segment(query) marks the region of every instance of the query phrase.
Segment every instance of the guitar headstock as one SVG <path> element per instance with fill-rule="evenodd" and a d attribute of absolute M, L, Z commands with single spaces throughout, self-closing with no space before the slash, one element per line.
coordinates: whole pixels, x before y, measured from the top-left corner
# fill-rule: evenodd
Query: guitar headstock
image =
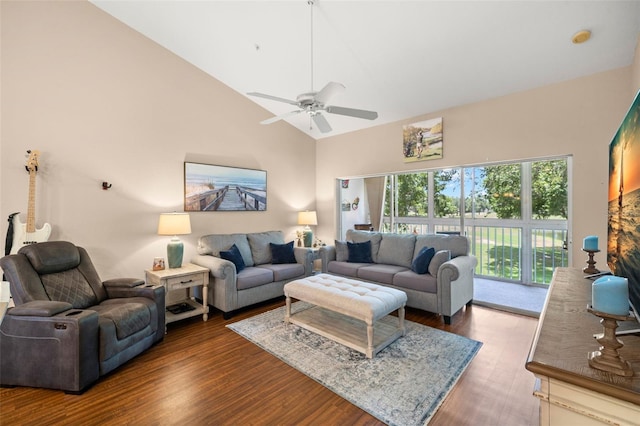
<path fill-rule="evenodd" d="M 27 152 L 29 155 L 25 165 L 27 172 L 37 172 L 38 166 L 38 157 L 40 153 L 38 150 L 28 150 Z"/>

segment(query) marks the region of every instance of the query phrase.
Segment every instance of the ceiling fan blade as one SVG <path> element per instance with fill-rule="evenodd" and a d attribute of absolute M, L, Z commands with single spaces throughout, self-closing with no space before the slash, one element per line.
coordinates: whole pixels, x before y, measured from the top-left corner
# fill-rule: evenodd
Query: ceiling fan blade
<path fill-rule="evenodd" d="M 314 98 L 319 103 L 324 104 L 332 97 L 337 94 L 341 93 L 345 91 L 345 86 L 340 83 L 333 82 L 329 82 L 326 86 L 317 93 Z"/>
<path fill-rule="evenodd" d="M 291 100 L 270 95 L 254 92 L 250 92 L 246 95 L 257 97 L 259 97 L 271 100 L 287 103 L 298 106 L 299 104 L 297 101 Z"/>
<path fill-rule="evenodd" d="M 312 115 L 312 118 L 320 132 L 323 133 L 327 133 L 331 131 L 332 129 L 325 117 L 321 114 L 320 113 L 316 113 Z"/>
<path fill-rule="evenodd" d="M 260 124 L 267 125 L 265 124 L 270 124 L 297 114 L 303 111 L 304 110 L 296 110 L 290 112 L 261 121 Z"/>
<path fill-rule="evenodd" d="M 348 116 L 365 119 L 372 120 L 376 119 L 378 117 L 378 113 L 374 111 L 369 111 L 365 110 L 342 107 L 336 106 L 327 106 L 324 110 L 330 113 Z"/>

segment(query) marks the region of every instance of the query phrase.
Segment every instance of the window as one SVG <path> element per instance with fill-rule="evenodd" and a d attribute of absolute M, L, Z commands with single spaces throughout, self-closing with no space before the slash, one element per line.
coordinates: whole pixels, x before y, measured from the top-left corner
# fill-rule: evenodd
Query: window
<path fill-rule="evenodd" d="M 568 253 L 566 249 L 568 222 L 568 158 L 433 170 L 385 176 L 383 211 L 380 230 L 384 232 L 413 233 L 460 233 L 470 238 L 473 252 L 478 259 L 476 275 L 528 283 L 546 284 L 550 282 L 553 268 L 568 265 Z"/>

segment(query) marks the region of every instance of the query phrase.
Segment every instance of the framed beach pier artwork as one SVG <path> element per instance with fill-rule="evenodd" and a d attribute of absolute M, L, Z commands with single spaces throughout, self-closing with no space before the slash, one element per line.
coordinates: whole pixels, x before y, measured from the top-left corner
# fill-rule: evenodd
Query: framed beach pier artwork
<path fill-rule="evenodd" d="M 443 122 L 442 117 L 418 122 L 403 126 L 403 155 L 405 163 L 419 161 L 439 159 L 443 158 Z"/>
<path fill-rule="evenodd" d="M 267 207 L 267 171 L 188 162 L 184 162 L 184 208 L 185 212 L 204 211 L 265 211 Z"/>

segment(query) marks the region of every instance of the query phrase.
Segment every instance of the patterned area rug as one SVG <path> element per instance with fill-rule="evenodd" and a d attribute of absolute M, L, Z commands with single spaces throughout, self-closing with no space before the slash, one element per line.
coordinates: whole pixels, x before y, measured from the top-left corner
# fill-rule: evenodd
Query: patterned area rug
<path fill-rule="evenodd" d="M 409 321 L 405 321 L 407 333 L 379 353 L 371 360 L 361 353 L 292 324 L 284 324 L 284 307 L 282 307 L 226 326 L 380 420 L 390 425 L 424 425 L 429 421 L 480 348 L 482 343 L 467 338 Z M 292 303 L 292 313 L 311 307 L 303 302 Z"/>

